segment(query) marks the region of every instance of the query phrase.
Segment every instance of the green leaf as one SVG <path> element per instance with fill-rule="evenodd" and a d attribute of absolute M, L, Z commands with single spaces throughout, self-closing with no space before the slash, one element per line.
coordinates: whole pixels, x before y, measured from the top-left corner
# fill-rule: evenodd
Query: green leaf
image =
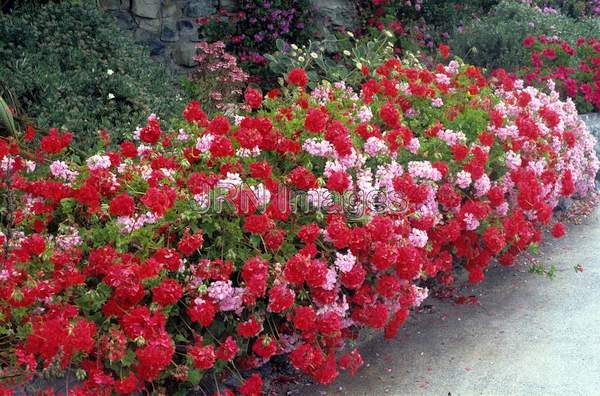
<path fill-rule="evenodd" d="M 281 52 L 284 52 L 285 43 L 284 40 L 281 39 L 277 39 L 275 43 L 276 44 L 276 48 Z"/>
<path fill-rule="evenodd" d="M 9 107 L 6 103 L 2 97 L 0 97 L 0 121 L 4 127 L 8 130 L 11 135 L 15 136 L 17 135 L 17 131 L 12 114 Z"/>
<path fill-rule="evenodd" d="M 124 367 L 128 367 L 132 366 L 136 359 L 136 355 L 135 354 L 132 350 L 128 349 L 126 355 L 121 359 L 121 363 L 122 363 Z"/>
<path fill-rule="evenodd" d="M 193 368 L 188 371 L 188 381 L 193 385 L 198 385 L 203 376 L 203 372 L 200 370 Z"/>

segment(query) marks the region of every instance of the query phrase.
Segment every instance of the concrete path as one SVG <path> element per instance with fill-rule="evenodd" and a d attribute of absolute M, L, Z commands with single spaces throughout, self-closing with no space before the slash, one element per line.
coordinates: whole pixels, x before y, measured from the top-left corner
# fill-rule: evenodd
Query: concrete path
<path fill-rule="evenodd" d="M 343 375 L 330 387 L 311 386 L 299 390 L 297 394 L 318 395 L 543 395 L 600 395 L 600 211 L 596 210 L 579 225 L 570 227 L 568 234 L 561 240 L 546 243 L 541 249 L 540 263 L 557 266 L 554 279 L 528 272 L 528 264 L 522 263 L 512 268 L 495 267 L 489 270 L 483 284 L 462 290 L 463 294 L 477 296 L 477 305 L 460 305 L 430 298 L 423 304 L 432 304 L 430 310 L 412 316 L 397 339 L 387 343 L 378 337 L 361 348 L 367 365 L 354 377 Z M 584 272 L 576 272 L 573 267 L 579 264 L 584 267 Z"/>

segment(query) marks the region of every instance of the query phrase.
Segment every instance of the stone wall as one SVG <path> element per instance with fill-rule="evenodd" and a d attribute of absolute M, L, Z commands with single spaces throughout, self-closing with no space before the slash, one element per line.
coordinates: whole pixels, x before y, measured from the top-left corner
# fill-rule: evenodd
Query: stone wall
<path fill-rule="evenodd" d="M 214 15 L 220 8 L 229 11 L 237 11 L 237 0 L 99 0 L 102 8 L 115 16 L 123 28 L 132 32 L 137 40 L 149 46 L 152 55 L 161 59 L 169 65 L 180 68 L 194 67 L 195 44 L 202 38 L 198 36 L 198 29 L 194 22 L 196 18 Z M 356 10 L 351 0 L 310 0 L 315 17 L 314 23 L 336 25 L 343 25 L 351 28 L 358 20 Z"/>

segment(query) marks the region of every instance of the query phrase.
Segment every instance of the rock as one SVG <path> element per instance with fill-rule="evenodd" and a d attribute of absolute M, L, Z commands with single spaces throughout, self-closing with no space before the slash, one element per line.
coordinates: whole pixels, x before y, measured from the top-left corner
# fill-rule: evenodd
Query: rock
<path fill-rule="evenodd" d="M 134 30 L 134 39 L 138 42 L 142 43 L 146 43 L 156 39 L 158 38 L 156 33 L 155 32 L 151 32 L 146 30 L 138 28 Z"/>
<path fill-rule="evenodd" d="M 159 40 L 155 39 L 156 40 L 150 40 L 146 42 L 146 44 L 150 49 L 150 55 L 153 56 L 159 56 L 163 55 L 165 49 L 165 45 Z"/>
<path fill-rule="evenodd" d="M 228 12 L 234 12 L 238 11 L 238 2 L 234 0 L 220 0 L 219 7 L 219 8 L 223 9 Z"/>
<path fill-rule="evenodd" d="M 163 3 L 161 14 L 162 19 L 163 18 L 173 18 L 180 17 L 181 15 L 181 8 L 176 4 L 174 0 L 168 0 Z"/>
<path fill-rule="evenodd" d="M 175 63 L 181 66 L 192 67 L 198 63 L 194 59 L 196 52 L 196 44 L 191 42 L 182 42 L 177 44 L 172 54 Z"/>
<path fill-rule="evenodd" d="M 159 19 L 144 18 L 140 17 L 135 17 L 135 20 L 140 29 L 155 33 L 159 33 L 161 29 L 161 20 Z"/>
<path fill-rule="evenodd" d="M 137 29 L 137 24 L 132 16 L 130 12 L 124 10 L 120 10 L 112 13 L 115 17 L 120 28 L 127 30 L 133 30 Z"/>
<path fill-rule="evenodd" d="M 327 21 L 332 25 L 340 27 L 344 27 L 349 30 L 351 30 L 357 27 L 358 19 L 357 11 L 352 1 L 346 0 L 309 0 L 316 14 Z"/>
<path fill-rule="evenodd" d="M 121 0 L 121 5 L 120 9 L 123 10 L 129 10 L 131 7 L 131 0 Z"/>
<path fill-rule="evenodd" d="M 132 5 L 131 7 L 132 13 L 140 17 L 149 18 L 158 18 L 161 7 L 161 0 L 132 0 Z"/>
<path fill-rule="evenodd" d="M 187 41 L 194 42 L 200 41 L 199 33 L 198 28 L 191 20 L 179 20 L 177 23 L 177 28 L 179 32 L 180 39 Z"/>
<path fill-rule="evenodd" d="M 184 15 L 188 17 L 195 18 L 208 16 L 213 14 L 217 11 L 213 1 L 211 0 L 190 0 L 184 8 Z"/>
<path fill-rule="evenodd" d="M 99 3 L 100 7 L 105 10 L 119 10 L 121 7 L 121 1 L 119 0 L 100 0 Z"/>
<path fill-rule="evenodd" d="M 142 44 L 149 49 L 151 56 L 161 56 L 165 54 L 166 45 L 160 40 L 160 36 L 159 34 L 142 29 L 135 30 L 133 35 L 136 42 Z"/>
<path fill-rule="evenodd" d="M 593 136 L 597 139 L 596 147 L 596 153 L 600 159 L 600 113 L 589 113 L 587 114 L 582 114 L 580 117 L 585 123 L 588 129 Z M 600 172 L 596 175 L 596 180 L 600 180 Z"/>
<path fill-rule="evenodd" d="M 600 113 L 590 113 L 586 114 L 581 114 L 581 118 L 587 127 L 590 132 L 598 141 L 596 144 L 596 153 L 597 151 L 600 157 Z"/>
<path fill-rule="evenodd" d="M 175 42 L 179 40 L 179 32 L 177 28 L 177 22 L 173 19 L 164 19 L 163 22 L 161 32 L 161 41 L 166 42 Z"/>
<path fill-rule="evenodd" d="M 571 198 L 567 197 L 560 197 L 557 206 L 555 207 L 555 211 L 565 211 L 569 209 L 572 205 L 573 204 L 573 200 Z"/>

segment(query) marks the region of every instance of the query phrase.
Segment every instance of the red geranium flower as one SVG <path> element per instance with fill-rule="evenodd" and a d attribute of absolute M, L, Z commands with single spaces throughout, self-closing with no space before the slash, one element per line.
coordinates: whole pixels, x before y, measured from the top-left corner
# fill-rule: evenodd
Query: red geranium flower
<path fill-rule="evenodd" d="M 300 166 L 294 169 L 289 175 L 290 181 L 296 188 L 302 190 L 306 190 L 317 187 L 317 180 L 310 170 Z"/>
<path fill-rule="evenodd" d="M 114 198 L 110 203 L 109 208 L 110 213 L 115 216 L 130 216 L 135 210 L 135 203 L 132 197 L 127 194 L 128 193 L 123 193 Z"/>
<path fill-rule="evenodd" d="M 340 359 L 340 368 L 348 371 L 351 376 L 355 375 L 358 370 L 364 363 L 362 357 L 356 348 L 349 353 L 344 354 Z"/>
<path fill-rule="evenodd" d="M 207 129 L 210 133 L 218 135 L 224 135 L 228 133 L 230 129 L 230 125 L 229 120 L 224 116 L 220 115 L 213 118 L 210 122 Z"/>
<path fill-rule="evenodd" d="M 245 218 L 244 225 L 244 230 L 251 233 L 259 234 L 263 234 L 267 232 L 271 226 L 272 222 L 266 214 L 262 214 L 258 215 L 250 215 Z"/>
<path fill-rule="evenodd" d="M 306 72 L 301 68 L 295 68 L 288 73 L 288 83 L 301 87 L 305 87 L 306 86 L 308 82 L 308 78 Z"/>
<path fill-rule="evenodd" d="M 216 360 L 216 357 L 213 344 L 210 344 L 205 346 L 198 345 L 192 346 L 188 348 L 188 355 L 191 357 L 194 367 L 199 369 L 206 370 L 212 368 Z"/>
<path fill-rule="evenodd" d="M 262 103 L 262 94 L 257 90 L 253 88 L 249 87 L 245 90 L 244 96 L 245 102 L 253 109 L 257 109 L 261 107 Z"/>
<path fill-rule="evenodd" d="M 55 128 L 51 128 L 48 135 L 42 137 L 40 143 L 42 151 L 48 154 L 57 154 L 70 145 L 73 135 L 69 132 L 65 132 L 61 133 Z"/>
<path fill-rule="evenodd" d="M 239 348 L 234 338 L 230 336 L 219 346 L 216 354 L 217 358 L 224 361 L 232 361 L 236 355 L 239 351 Z"/>
<path fill-rule="evenodd" d="M 211 324 L 217 311 L 216 307 L 212 301 L 207 299 L 204 299 L 198 303 L 194 303 L 192 306 L 188 308 L 188 313 L 192 321 L 200 323 L 202 326 L 207 327 Z"/>
<path fill-rule="evenodd" d="M 523 41 L 523 43 L 524 47 L 529 48 L 535 44 L 536 40 L 536 38 L 537 37 L 529 35 L 531 36 L 527 36 Z"/>
<path fill-rule="evenodd" d="M 183 290 L 176 280 L 166 278 L 158 286 L 152 289 L 153 301 L 157 303 L 162 306 L 165 306 L 176 303 L 183 295 Z"/>
<path fill-rule="evenodd" d="M 304 125 L 307 130 L 311 132 L 317 133 L 323 131 L 325 128 L 329 118 L 328 114 L 322 110 L 318 108 L 310 108 L 307 113 Z"/>
<path fill-rule="evenodd" d="M 551 232 L 552 236 L 556 238 L 560 238 L 565 235 L 565 226 L 561 223 L 557 223 L 552 227 Z"/>
<path fill-rule="evenodd" d="M 247 379 L 244 382 L 238 389 L 241 395 L 246 396 L 261 396 L 262 394 L 263 381 L 259 374 L 254 373 Z"/>
<path fill-rule="evenodd" d="M 152 144 L 156 144 L 160 139 L 162 133 L 159 122 L 158 118 L 152 116 L 148 118 L 147 125 L 141 129 L 139 135 L 141 140 L 146 143 Z"/>
<path fill-rule="evenodd" d="M 279 313 L 289 308 L 294 304 L 295 294 L 292 290 L 288 288 L 284 285 L 277 285 L 272 288 L 269 292 L 269 301 L 268 310 L 275 313 Z"/>
<path fill-rule="evenodd" d="M 206 115 L 202 110 L 198 101 L 193 99 L 186 107 L 183 112 L 183 117 L 190 123 L 196 123 L 202 127 L 206 127 L 208 123 L 208 119 Z"/>
<path fill-rule="evenodd" d="M 238 335 L 245 338 L 250 338 L 255 336 L 259 334 L 262 330 L 262 326 L 257 322 L 255 318 L 251 318 L 245 322 L 241 322 L 238 324 L 237 331 Z"/>
<path fill-rule="evenodd" d="M 191 235 L 189 233 L 189 229 L 185 229 L 184 233 L 177 246 L 179 252 L 185 256 L 190 256 L 202 247 L 203 241 L 203 235 L 201 230 L 198 230 L 195 234 Z"/>
<path fill-rule="evenodd" d="M 447 59 L 449 56 L 449 50 L 450 50 L 448 46 L 444 44 L 440 44 L 438 48 L 439 52 L 443 59 Z"/>

